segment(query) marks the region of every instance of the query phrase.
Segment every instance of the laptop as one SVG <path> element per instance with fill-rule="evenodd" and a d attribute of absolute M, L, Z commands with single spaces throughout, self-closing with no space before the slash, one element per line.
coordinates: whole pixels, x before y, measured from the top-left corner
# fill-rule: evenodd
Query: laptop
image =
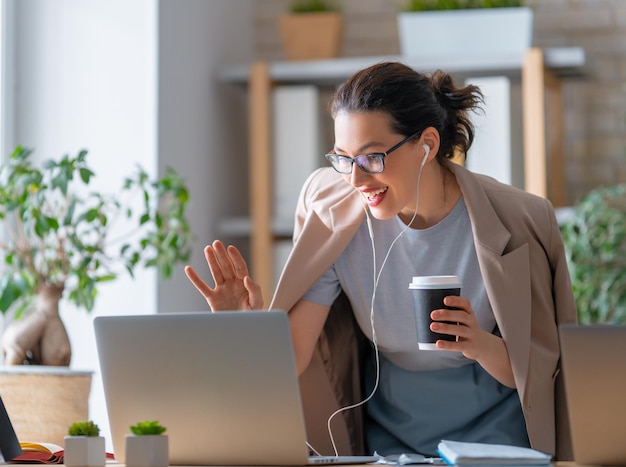
<path fill-rule="evenodd" d="M 0 397 L 0 463 L 7 463 L 22 454 L 22 450 L 10 419 L 3 402 Z"/>
<path fill-rule="evenodd" d="M 130 426 L 142 421 L 155 420 L 168 429 L 170 465 L 298 465 L 331 463 L 336 464 L 376 462 L 377 456 L 310 456 L 306 441 L 305 425 L 287 315 L 284 311 L 257 311 L 239 312 L 186 312 L 125 316 L 99 316 L 93 320 L 114 453 L 118 462 L 125 462 L 125 436 L 130 433 Z"/>
<path fill-rule="evenodd" d="M 601 465 L 626 465 L 626 373 L 626 326 L 610 325 L 577 325 L 569 324 L 560 326 L 562 368 L 571 427 L 571 432 L 575 462 L 580 465 L 584 464 Z"/>

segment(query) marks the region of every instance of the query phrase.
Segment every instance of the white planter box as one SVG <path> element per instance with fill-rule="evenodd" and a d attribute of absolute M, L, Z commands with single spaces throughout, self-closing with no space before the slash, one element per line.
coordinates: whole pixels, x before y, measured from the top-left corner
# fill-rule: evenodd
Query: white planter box
<path fill-rule="evenodd" d="M 168 467 L 169 463 L 168 435 L 136 435 L 130 434 L 125 436 L 125 461 L 126 467 Z"/>
<path fill-rule="evenodd" d="M 94 437 L 78 436 L 66 436 L 64 439 L 64 465 L 68 467 L 103 467 L 106 462 L 105 439 L 101 436 Z"/>
<path fill-rule="evenodd" d="M 475 56 L 491 55 L 505 58 L 509 57 L 516 58 L 521 57 L 526 50 L 532 46 L 533 20 L 533 10 L 527 7 L 514 7 L 510 8 L 497 8 L 412 12 L 403 12 L 398 14 L 398 29 L 402 56 L 425 58 L 460 56 L 464 58 Z"/>

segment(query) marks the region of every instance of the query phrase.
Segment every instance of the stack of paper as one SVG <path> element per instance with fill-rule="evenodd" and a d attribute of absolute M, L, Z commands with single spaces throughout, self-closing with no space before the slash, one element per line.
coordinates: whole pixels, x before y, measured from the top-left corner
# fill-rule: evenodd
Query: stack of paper
<path fill-rule="evenodd" d="M 517 466 L 545 466 L 551 463 L 552 456 L 543 452 L 528 448 L 514 446 L 493 444 L 460 442 L 447 440 L 442 440 L 439 444 L 437 450 L 444 461 L 449 465 L 466 466 L 488 465 Z"/>

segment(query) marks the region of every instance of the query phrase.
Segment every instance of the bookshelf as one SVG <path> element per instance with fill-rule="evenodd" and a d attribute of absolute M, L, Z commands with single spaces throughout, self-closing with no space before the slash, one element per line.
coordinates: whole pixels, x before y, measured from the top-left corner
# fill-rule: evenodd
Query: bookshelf
<path fill-rule="evenodd" d="M 249 236 L 251 252 L 251 275 L 261 286 L 265 300 L 269 303 L 274 288 L 272 248 L 276 240 L 290 235 L 293 219 L 276 219 L 273 214 L 272 177 L 272 121 L 271 92 L 276 85 L 309 84 L 321 87 L 336 86 L 360 69 L 385 60 L 398 60 L 424 72 L 431 72 L 441 68 L 460 81 L 473 77 L 506 76 L 521 83 L 521 106 L 523 114 L 523 146 L 524 190 L 548 198 L 557 207 L 566 205 L 562 81 L 584 76 L 585 58 L 584 50 L 577 47 L 543 49 L 531 48 L 522 56 L 461 57 L 457 56 L 416 59 L 410 57 L 390 56 L 341 58 L 328 60 L 257 62 L 223 67 L 218 78 L 223 82 L 245 87 L 248 92 L 250 217 L 246 219 L 223 219 L 220 230 L 224 233 Z"/>

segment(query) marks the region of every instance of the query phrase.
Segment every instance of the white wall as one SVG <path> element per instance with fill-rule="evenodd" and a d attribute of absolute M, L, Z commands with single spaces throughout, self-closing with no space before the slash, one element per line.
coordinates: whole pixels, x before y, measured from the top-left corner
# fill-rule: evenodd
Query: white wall
<path fill-rule="evenodd" d="M 245 159 L 246 129 L 241 91 L 215 82 L 214 77 L 221 63 L 249 61 L 251 57 L 253 2 L 245 0 L 62 0 L 21 0 L 15 4 L 16 83 L 11 141 L 34 149 L 39 158 L 57 157 L 86 148 L 90 151 L 89 161 L 96 174 L 95 188 L 114 191 L 119 186 L 120 176 L 131 172 L 137 162 L 154 175 L 170 165 L 186 178 L 191 191 L 190 218 L 196 241 L 191 263 L 200 268 L 205 267 L 201 248 L 214 238 L 218 217 L 225 212 L 245 209 L 245 189 L 242 197 L 227 198 L 221 195 L 231 188 L 236 171 Z M 102 314 L 127 314 L 182 310 L 206 309 L 206 303 L 184 277 L 181 264 L 174 280 L 158 283 L 154 271 L 139 271 L 134 281 L 125 277 L 101 289 L 94 312 L 90 315 L 62 302 L 62 316 L 68 328 L 73 348 L 72 368 L 95 370 L 89 416 L 100 425 L 105 436 L 109 436 L 92 326 L 93 317 Z"/>
<path fill-rule="evenodd" d="M 158 163 L 161 170 L 167 165 L 172 165 L 193 183 L 190 218 L 197 241 L 190 263 L 199 270 L 209 272 L 202 252 L 203 247 L 217 237 L 217 218 L 247 214 L 248 187 L 240 182 L 247 179 L 247 140 L 248 134 L 245 89 L 216 81 L 215 77 L 221 65 L 229 63 L 246 63 L 251 60 L 254 46 L 254 22 L 255 2 L 248 0 L 159 0 L 158 125 Z M 160 284 L 158 291 L 158 308 L 160 312 L 207 309 L 206 302 L 190 283 L 180 267 L 173 280 Z"/>
<path fill-rule="evenodd" d="M 15 60 L 14 42 L 15 30 L 15 26 L 13 18 L 15 13 L 15 0 L 0 0 L 0 161 L 2 161 L 4 156 L 9 154 L 9 148 L 13 147 L 14 143 L 11 139 L 14 135 L 13 127 L 14 123 L 14 101 L 13 96 L 15 93 L 15 75 L 13 72 Z"/>

